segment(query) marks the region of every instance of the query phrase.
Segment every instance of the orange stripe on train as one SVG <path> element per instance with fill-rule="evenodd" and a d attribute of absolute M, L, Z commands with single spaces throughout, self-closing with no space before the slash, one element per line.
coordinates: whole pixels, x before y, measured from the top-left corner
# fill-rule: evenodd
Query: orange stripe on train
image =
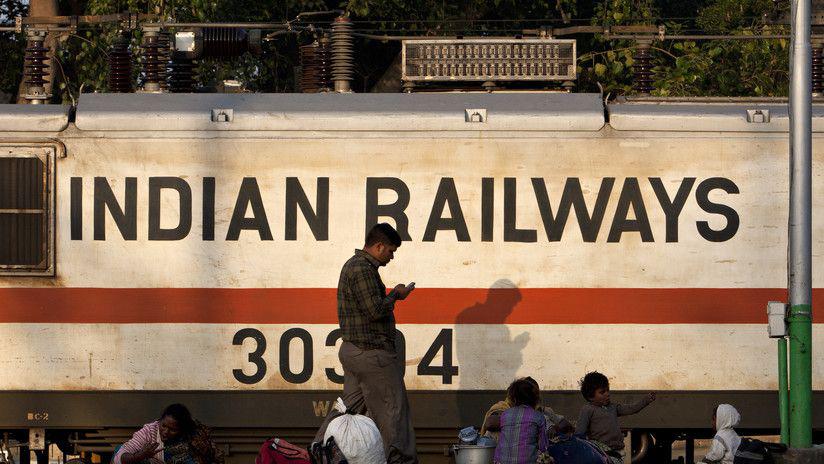
<path fill-rule="evenodd" d="M 409 300 L 397 303 L 396 314 L 399 324 L 591 324 L 766 323 L 765 307 L 768 300 L 786 299 L 785 289 L 699 288 L 656 289 L 606 288 L 526 288 L 522 289 L 418 288 Z M 0 288 L 0 323 L 152 323 L 337 324 L 335 288 L 276 288 L 258 289 L 194 288 Z M 814 289 L 812 306 L 821 308 L 824 303 L 824 289 Z M 816 313 L 815 322 L 824 322 L 824 317 Z"/>

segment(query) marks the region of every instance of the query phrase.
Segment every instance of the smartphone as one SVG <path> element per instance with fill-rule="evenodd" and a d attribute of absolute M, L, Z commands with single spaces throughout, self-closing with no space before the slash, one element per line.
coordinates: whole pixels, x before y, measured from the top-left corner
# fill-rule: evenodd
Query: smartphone
<path fill-rule="evenodd" d="M 394 290 L 391 290 L 388 296 L 391 298 L 397 299 L 398 298 L 398 294 L 397 290 L 393 289 Z M 406 286 L 409 292 L 415 288 L 415 282 L 412 282 L 408 284 Z"/>

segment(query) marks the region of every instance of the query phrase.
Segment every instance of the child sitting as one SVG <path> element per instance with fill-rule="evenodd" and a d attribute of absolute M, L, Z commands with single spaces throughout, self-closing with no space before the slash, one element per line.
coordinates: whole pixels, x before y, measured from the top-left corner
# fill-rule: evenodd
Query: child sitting
<path fill-rule="evenodd" d="M 494 454 L 494 464 L 535 464 L 538 459 L 539 452 L 546 452 L 548 445 L 546 419 L 542 413 L 536 410 L 539 399 L 539 391 L 535 384 L 525 379 L 517 379 L 507 389 L 507 397 L 511 399 L 513 406 L 500 413 L 500 432 L 498 442 Z"/>
<path fill-rule="evenodd" d="M 733 428 L 738 425 L 740 419 L 740 415 L 734 407 L 728 404 L 720 404 L 715 409 L 712 416 L 713 428 L 717 431 L 712 442 L 711 448 L 702 461 L 727 464 L 732 464 L 734 459 L 734 455 L 742 440 Z"/>
<path fill-rule="evenodd" d="M 606 376 L 598 372 L 589 372 L 580 382 L 582 396 L 589 402 L 582 407 L 575 431 L 576 435 L 605 444 L 611 450 L 610 455 L 615 456 L 624 456 L 624 438 L 619 426 L 618 417 L 637 413 L 655 400 L 656 395 L 653 391 L 637 402 L 628 405 L 612 403 L 610 399 L 609 382 Z"/>
<path fill-rule="evenodd" d="M 569 423 L 565 417 L 557 413 L 549 406 L 542 403 L 540 396 L 540 388 L 536 380 L 531 377 L 525 377 L 522 379 L 530 382 L 539 393 L 538 405 L 535 409 L 543 414 L 547 421 L 547 430 L 548 438 L 551 439 L 558 433 L 572 434 L 575 428 Z M 502 412 L 513 406 L 513 401 L 508 395 L 504 400 L 494 404 L 485 415 L 483 424 L 480 431 L 480 435 L 489 437 L 493 439 L 497 442 L 500 428 L 500 416 Z"/>

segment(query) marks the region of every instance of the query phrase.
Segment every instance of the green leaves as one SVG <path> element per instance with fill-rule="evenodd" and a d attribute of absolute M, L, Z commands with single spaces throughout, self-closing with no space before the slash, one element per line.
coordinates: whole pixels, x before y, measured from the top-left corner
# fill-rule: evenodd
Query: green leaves
<path fill-rule="evenodd" d="M 788 87 L 788 45 L 786 40 L 715 40 L 654 43 L 650 51 L 655 81 L 653 95 L 664 96 L 786 96 Z M 610 94 L 633 94 L 633 66 L 637 64 L 637 43 L 630 41 L 606 41 L 600 36 L 590 41 L 579 39 L 580 65 L 579 89 L 583 91 L 597 91 L 599 83 Z M 786 0 L 710 0 L 689 2 L 698 7 L 697 23 L 708 32 L 720 34 L 761 35 L 787 33 L 786 28 L 772 24 L 764 18 L 780 16 L 786 9 Z M 595 6 L 593 24 L 642 24 L 662 14 L 652 2 L 632 0 L 603 0 Z M 677 33 L 688 28 L 689 24 L 667 23 L 668 33 Z"/>

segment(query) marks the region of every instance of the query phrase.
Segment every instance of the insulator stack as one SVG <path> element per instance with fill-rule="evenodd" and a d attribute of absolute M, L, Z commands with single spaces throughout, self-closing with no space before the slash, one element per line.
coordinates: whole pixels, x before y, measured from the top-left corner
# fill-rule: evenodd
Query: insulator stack
<path fill-rule="evenodd" d="M 331 86 L 330 39 L 323 37 L 311 44 L 300 47 L 301 72 L 300 81 L 300 85 L 302 93 L 313 93 L 329 91 Z"/>
<path fill-rule="evenodd" d="M 351 82 L 353 78 L 354 70 L 354 55 L 352 29 L 352 21 L 346 16 L 339 16 L 334 20 L 332 25 L 331 42 L 332 51 L 331 56 L 332 61 L 331 72 L 334 83 L 334 90 L 338 92 L 347 92 L 351 91 Z"/>
<path fill-rule="evenodd" d="M 133 91 L 132 80 L 132 56 L 129 47 L 129 41 L 127 37 L 122 36 L 117 38 L 110 48 L 108 60 L 109 64 L 108 87 L 110 92 L 128 93 Z"/>
<path fill-rule="evenodd" d="M 214 27 L 215 28 L 204 28 L 202 32 L 203 34 L 203 56 L 220 58 L 240 56 L 249 49 L 249 43 L 247 31 L 243 29 Z"/>
<path fill-rule="evenodd" d="M 818 96 L 824 95 L 824 44 L 815 44 L 812 49 L 812 94 Z"/>
<path fill-rule="evenodd" d="M 27 87 L 25 98 L 32 104 L 45 103 L 51 96 L 46 92 L 47 78 L 49 74 L 48 53 L 50 49 L 44 45 L 46 33 L 38 31 L 31 31 L 28 35 L 24 58 L 25 63 L 24 68 L 24 81 Z"/>
<path fill-rule="evenodd" d="M 159 92 L 165 85 L 165 81 L 166 53 L 163 48 L 164 44 L 159 34 L 155 32 L 146 32 L 144 36 L 143 42 L 141 46 L 142 52 L 142 64 L 143 68 L 142 79 L 142 86 L 144 91 L 151 92 Z"/>
<path fill-rule="evenodd" d="M 166 90 L 168 89 L 167 76 L 167 67 L 171 60 L 171 38 L 169 34 L 170 33 L 162 32 L 158 35 L 159 53 L 159 58 L 162 64 L 159 75 L 160 85 L 161 89 Z"/>
<path fill-rule="evenodd" d="M 653 85 L 652 57 L 650 53 L 649 45 L 642 45 L 637 48 L 636 53 L 633 58 L 634 84 L 633 88 L 640 94 L 648 94 L 654 89 Z"/>
<path fill-rule="evenodd" d="M 321 84 L 316 73 L 316 63 L 319 46 L 317 42 L 310 44 L 301 46 L 299 50 L 300 55 L 301 71 L 299 82 L 300 84 L 300 89 L 302 93 L 317 93 Z"/>
<path fill-rule="evenodd" d="M 194 90 L 195 77 L 194 68 L 194 63 L 192 59 L 180 57 L 176 57 L 168 64 L 168 85 L 170 92 L 177 93 L 192 93 Z"/>
<path fill-rule="evenodd" d="M 331 40 L 329 36 L 323 36 L 318 41 L 319 45 L 317 58 L 315 63 L 318 76 L 322 86 L 321 91 L 329 91 L 333 89 L 332 78 L 332 68 L 331 55 L 332 51 L 331 44 Z"/>

